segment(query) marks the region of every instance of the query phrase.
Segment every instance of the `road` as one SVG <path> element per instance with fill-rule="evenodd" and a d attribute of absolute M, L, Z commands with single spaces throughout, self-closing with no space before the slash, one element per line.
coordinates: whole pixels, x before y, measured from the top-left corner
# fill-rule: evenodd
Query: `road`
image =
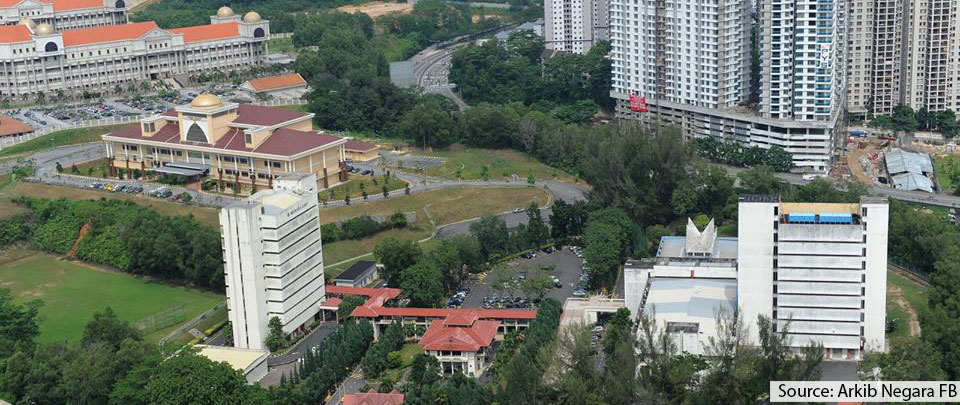
<path fill-rule="evenodd" d="M 279 356 L 268 358 L 268 365 L 270 369 L 268 373 L 260 382 L 261 385 L 267 387 L 279 385 L 282 376 L 286 376 L 288 380 L 297 366 L 297 362 L 309 348 L 319 345 L 331 334 L 340 327 L 336 322 L 326 322 L 315 328 L 310 335 L 300 342 L 286 354 Z"/>

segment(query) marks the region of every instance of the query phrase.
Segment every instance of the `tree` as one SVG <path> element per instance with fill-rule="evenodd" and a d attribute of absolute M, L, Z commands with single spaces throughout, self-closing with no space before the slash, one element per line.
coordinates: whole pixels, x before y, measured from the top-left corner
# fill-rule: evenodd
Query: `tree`
<path fill-rule="evenodd" d="M 789 190 L 789 183 L 776 177 L 771 167 L 761 165 L 749 169 L 736 174 L 739 179 L 744 193 L 751 194 L 758 194 L 777 195 L 785 193 Z"/>
<path fill-rule="evenodd" d="M 505 252 L 507 245 L 507 239 L 508 233 L 505 221 L 494 215 L 486 215 L 470 225 L 470 232 L 476 239 L 479 244 L 482 256 L 489 259 L 492 255 Z"/>
<path fill-rule="evenodd" d="M 383 264 L 383 268 L 380 274 L 381 277 L 388 281 L 388 285 L 395 286 L 399 285 L 401 271 L 416 264 L 422 255 L 419 245 L 411 241 L 401 241 L 395 238 L 389 238 L 378 244 L 374 251 L 374 255 L 379 263 Z"/>
<path fill-rule="evenodd" d="M 160 362 L 146 387 L 146 396 L 151 402 L 174 405 L 181 404 L 185 405 L 196 404 L 229 405 L 246 403 L 250 390 L 243 375 L 224 362 L 217 363 L 187 350 L 164 361 Z"/>
<path fill-rule="evenodd" d="M 412 266 L 407 268 L 401 272 L 400 279 L 400 286 L 411 300 L 411 305 L 416 306 L 423 306 L 434 307 L 438 306 L 444 295 L 443 276 L 441 272 L 432 261 L 426 260 L 422 260 Z"/>
<path fill-rule="evenodd" d="M 347 319 L 355 308 L 361 305 L 365 302 L 365 298 L 357 295 L 350 294 L 344 296 L 340 305 L 337 310 L 337 316 L 340 321 L 343 321 Z"/>
<path fill-rule="evenodd" d="M 861 364 L 860 369 L 864 372 L 870 372 L 879 367 L 882 380 L 895 381 L 942 381 L 947 379 L 947 375 L 941 367 L 941 355 L 937 348 L 929 343 L 920 339 L 912 337 L 901 337 L 892 340 L 890 349 L 887 353 L 880 352 L 867 354 Z"/>
<path fill-rule="evenodd" d="M 536 202 L 532 202 L 526 210 L 526 212 L 528 219 L 526 231 L 528 242 L 531 246 L 538 246 L 546 242 L 550 235 L 549 230 L 545 224 L 541 216 L 540 210 Z"/>
<path fill-rule="evenodd" d="M 108 307 L 101 312 L 94 313 L 93 319 L 86 324 L 81 342 L 85 346 L 90 346 L 96 343 L 100 343 L 107 344 L 115 350 L 119 347 L 120 343 L 127 339 L 131 339 L 137 341 L 141 340 L 140 333 L 127 322 L 119 320 L 111 308 Z"/>
<path fill-rule="evenodd" d="M 461 284 L 463 276 L 462 272 L 463 262 L 457 245 L 446 240 L 441 240 L 440 245 L 427 255 L 427 260 L 431 261 L 436 268 L 440 270 L 445 290 L 449 291 L 457 287 Z"/>
<path fill-rule="evenodd" d="M 23 303 L 15 303 L 9 290 L 0 289 L 0 336 L 0 360 L 5 359 L 11 355 L 18 344 L 31 345 L 35 337 L 39 335 L 38 316 L 39 309 L 42 305 L 42 301 L 34 300 Z"/>
<path fill-rule="evenodd" d="M 541 301 L 554 287 L 554 282 L 549 276 L 543 275 L 539 275 L 539 276 L 528 278 L 522 283 L 521 290 L 529 297 L 536 297 L 536 301 Z"/>
<path fill-rule="evenodd" d="M 453 113 L 457 108 L 448 98 L 438 95 L 426 95 L 414 107 L 405 113 L 394 126 L 394 131 L 400 136 L 410 140 L 424 148 L 430 147 L 445 148 L 459 139 L 459 129 Z"/>
<path fill-rule="evenodd" d="M 287 335 L 283 330 L 283 326 L 279 317 L 273 315 L 268 322 L 268 328 L 269 332 L 267 337 L 264 342 L 271 351 L 276 351 L 286 346 L 287 342 Z"/>

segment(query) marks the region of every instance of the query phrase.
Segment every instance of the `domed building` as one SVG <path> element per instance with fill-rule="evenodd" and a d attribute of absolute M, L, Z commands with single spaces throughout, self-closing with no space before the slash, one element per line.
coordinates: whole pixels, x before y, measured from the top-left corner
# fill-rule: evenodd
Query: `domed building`
<path fill-rule="evenodd" d="M 115 25 L 127 23 L 127 0 L 41 0 L 39 1 L 12 1 L 0 2 L 0 25 L 13 25 L 29 20 L 35 24 L 49 23 L 56 31 L 60 31 L 85 27 Z"/>
<path fill-rule="evenodd" d="M 239 189 L 243 195 L 271 187 L 279 176 L 290 173 L 315 175 L 318 189 L 330 188 L 347 180 L 348 174 L 345 164 L 345 139 L 315 130 L 312 126 L 312 114 L 281 108 L 257 106 L 226 101 L 213 94 L 200 94 L 189 103 L 150 117 L 141 119 L 138 124 L 103 135 L 112 168 L 147 170 L 196 178 L 211 176 L 222 189 Z"/>
<path fill-rule="evenodd" d="M 160 80 L 176 75 L 202 72 L 239 70 L 266 63 L 266 42 L 269 37 L 269 21 L 264 20 L 255 12 L 247 12 L 242 18 L 227 7 L 221 7 L 216 14 L 210 17 L 211 24 L 165 30 L 160 28 L 153 21 L 62 30 L 57 24 L 42 19 L 22 19 L 11 25 L 0 25 L 0 96 L 27 97 L 41 92 L 70 91 L 81 91 L 98 88 L 108 88 L 133 82 Z M 1 68 L 5 64 L 15 64 L 26 64 L 25 69 Z"/>

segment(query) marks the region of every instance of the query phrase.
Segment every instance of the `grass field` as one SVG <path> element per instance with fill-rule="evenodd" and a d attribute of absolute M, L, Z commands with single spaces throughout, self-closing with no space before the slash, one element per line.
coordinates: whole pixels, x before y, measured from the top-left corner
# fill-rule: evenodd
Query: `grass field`
<path fill-rule="evenodd" d="M 115 125 L 65 130 L 55 132 L 0 150 L 0 158 L 12 157 L 60 146 L 91 142 L 101 140 L 100 135 L 104 134 L 113 130 L 130 124 Z"/>
<path fill-rule="evenodd" d="M 935 175 L 943 193 L 952 193 L 954 185 L 951 178 L 954 173 L 960 174 L 960 156 L 948 155 L 950 156 L 938 157 L 933 159 Z"/>
<path fill-rule="evenodd" d="M 903 292 L 904 297 L 909 303 L 918 313 L 922 313 L 928 309 L 929 297 L 929 292 L 927 288 L 905 277 L 893 272 L 888 272 L 888 283 L 898 286 Z"/>
<path fill-rule="evenodd" d="M 212 208 L 202 207 L 194 205 L 186 205 L 148 197 L 102 191 L 82 189 L 33 183 L 24 183 L 18 182 L 3 191 L 10 197 L 26 196 L 53 199 L 62 198 L 73 200 L 86 200 L 108 198 L 130 200 L 151 208 L 165 215 L 182 215 L 191 214 L 200 222 L 215 228 L 219 228 L 219 210 Z"/>
<path fill-rule="evenodd" d="M 511 180 L 514 174 L 525 181 L 530 174 L 539 180 L 556 180 L 574 182 L 574 178 L 561 170 L 546 165 L 533 158 L 511 150 L 493 150 L 459 147 L 455 146 L 445 151 L 430 151 L 414 150 L 412 154 L 441 157 L 446 159 L 445 164 L 426 169 L 425 173 L 432 176 L 450 179 L 478 180 L 484 178 L 484 167 L 486 167 L 487 178 L 491 180 Z"/>
<path fill-rule="evenodd" d="M 109 168 L 108 159 L 101 159 L 76 165 L 80 175 L 84 176 L 100 178 L 107 178 Z M 72 173 L 72 167 L 64 167 L 64 172 L 68 173 Z"/>
<path fill-rule="evenodd" d="M 351 180 L 320 193 L 320 198 L 329 201 L 338 201 L 343 200 L 348 194 L 352 200 L 362 199 L 362 193 L 361 186 L 370 195 L 382 194 L 383 191 L 382 186 L 386 183 L 388 192 L 403 189 L 407 183 L 394 177 L 390 177 L 380 176 L 376 177 L 362 176 L 354 176 Z"/>
<path fill-rule="evenodd" d="M 429 237 L 433 231 L 428 222 L 418 220 L 417 223 L 411 224 L 407 227 L 402 229 L 393 229 L 379 233 L 370 237 L 358 240 L 346 240 L 334 242 L 324 245 L 323 250 L 325 263 L 333 264 L 368 253 L 373 251 L 376 246 L 383 241 L 389 238 L 394 238 L 402 240 L 420 240 Z M 334 277 L 341 272 L 343 268 L 337 269 L 325 269 L 325 273 L 330 277 Z"/>
<path fill-rule="evenodd" d="M 548 202 L 549 196 L 546 191 L 536 187 L 522 188 L 491 188 L 453 188 L 419 193 L 408 196 L 400 196 L 368 203 L 334 207 L 322 207 L 320 211 L 320 220 L 324 223 L 347 219 L 366 214 L 391 214 L 398 211 L 403 212 L 417 211 L 418 220 L 426 217 L 426 208 L 437 225 L 446 224 L 483 215 L 503 212 L 518 207 L 527 207 L 533 200 L 543 207 Z"/>
<path fill-rule="evenodd" d="M 0 288 L 11 290 L 16 298 L 24 301 L 39 299 L 45 303 L 40 310 L 41 321 L 39 341 L 48 342 L 77 339 L 82 336 L 84 326 L 96 312 L 110 306 L 122 320 L 135 321 L 176 305 L 184 305 L 184 321 L 188 320 L 208 309 L 225 298 L 218 294 L 147 281 L 127 275 L 93 268 L 74 262 L 62 261 L 53 256 L 16 248 L 2 254 L 5 259 L 0 266 Z M 151 333 L 147 338 L 157 341 L 162 335 Z"/>
<path fill-rule="evenodd" d="M 296 49 L 292 41 L 292 36 L 287 38 L 275 38 L 267 40 L 267 47 L 271 53 L 287 53 L 295 51 Z"/>

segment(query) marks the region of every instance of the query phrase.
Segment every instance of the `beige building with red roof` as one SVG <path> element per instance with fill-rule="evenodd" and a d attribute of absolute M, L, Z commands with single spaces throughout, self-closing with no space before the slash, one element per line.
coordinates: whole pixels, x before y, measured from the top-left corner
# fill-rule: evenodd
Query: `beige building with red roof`
<path fill-rule="evenodd" d="M 291 73 L 289 74 L 279 75 L 263 77 L 249 80 L 241 84 L 240 88 L 249 92 L 257 94 L 278 95 L 289 95 L 289 98 L 300 98 L 307 90 L 307 83 L 299 73 Z"/>
<path fill-rule="evenodd" d="M 25 136 L 26 137 L 30 135 L 35 131 L 33 127 L 11 117 L 3 115 L 0 115 L 0 147 L 21 142 Z"/>
<path fill-rule="evenodd" d="M 404 394 L 394 390 L 389 393 L 379 393 L 371 389 L 367 393 L 345 394 L 342 400 L 342 405 L 399 405 L 403 404 L 405 398 Z"/>
<path fill-rule="evenodd" d="M 274 179 L 286 173 L 316 174 L 319 189 L 331 187 L 347 180 L 343 145 L 347 140 L 312 129 L 312 114 L 286 109 L 225 102 L 213 95 L 204 94 L 195 98 L 192 103 L 141 120 L 138 124 L 103 135 L 112 168 L 134 169 L 201 177 L 208 173 L 216 180 L 222 189 L 238 187 L 244 194 L 273 186 Z"/>
<path fill-rule="evenodd" d="M 57 31 L 127 23 L 127 0 L 0 0 L 0 25 L 10 25 L 17 24 L 23 19 L 30 19 L 36 24 L 49 24 Z"/>
<path fill-rule="evenodd" d="M 365 162 L 373 160 L 379 157 L 379 147 L 374 144 L 353 139 L 350 139 L 345 145 L 346 156 L 348 161 Z"/>
<path fill-rule="evenodd" d="M 453 314 L 442 320 L 434 320 L 421 338 L 419 343 L 426 353 L 438 359 L 443 374 L 451 374 L 458 371 L 468 376 L 480 376 L 486 369 L 490 361 L 491 348 L 500 326 L 499 321 L 489 320 L 481 320 L 476 312 L 470 311 L 463 313 Z"/>
<path fill-rule="evenodd" d="M 153 22 L 145 22 L 58 31 L 49 23 L 37 24 L 27 19 L 16 25 L 0 25 L 0 96 L 30 96 L 41 92 L 74 91 L 108 88 L 131 81 L 154 80 L 203 71 L 236 70 L 263 63 L 266 51 L 265 43 L 269 36 L 269 23 L 252 11 L 241 17 L 225 6 L 211 20 L 209 25 L 163 30 Z"/>

